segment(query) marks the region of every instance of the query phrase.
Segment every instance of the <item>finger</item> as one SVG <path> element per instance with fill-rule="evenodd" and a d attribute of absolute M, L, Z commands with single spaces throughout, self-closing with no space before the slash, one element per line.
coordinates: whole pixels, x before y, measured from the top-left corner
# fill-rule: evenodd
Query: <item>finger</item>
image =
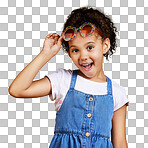
<path fill-rule="evenodd" d="M 52 35 L 54 33 L 49 33 L 46 37 L 46 39 L 49 39 Z"/>
<path fill-rule="evenodd" d="M 53 39 L 53 35 L 52 36 L 51 34 L 50 39 Z"/>
<path fill-rule="evenodd" d="M 58 46 L 61 46 L 63 40 L 63 36 L 60 36 L 60 37 L 57 42 Z"/>
<path fill-rule="evenodd" d="M 59 39 L 59 40 L 63 41 L 64 38 L 63 37 L 65 36 L 61 35 Z"/>
<path fill-rule="evenodd" d="M 56 38 L 55 37 L 55 33 L 54 33 L 49 37 L 52 39 Z"/>
<path fill-rule="evenodd" d="M 56 33 L 53 33 L 53 36 L 60 36 Z"/>
<path fill-rule="evenodd" d="M 52 37 L 50 36 L 58 36 L 58 34 L 56 33 L 50 33 L 46 36 Z"/>
<path fill-rule="evenodd" d="M 59 36 L 55 36 L 54 41 L 55 39 L 54 44 L 57 44 L 58 40 L 60 37 Z"/>
<path fill-rule="evenodd" d="M 56 42 L 59 38 L 58 36 L 57 36 L 53 38 L 55 39 Z"/>
<path fill-rule="evenodd" d="M 54 39 L 56 39 L 60 37 L 58 34 L 55 33 L 52 35 Z"/>
<path fill-rule="evenodd" d="M 52 36 L 58 36 L 58 34 L 57 33 L 53 33 Z"/>
<path fill-rule="evenodd" d="M 64 32 L 62 32 L 61 35 L 62 37 L 64 34 Z"/>
<path fill-rule="evenodd" d="M 60 36 L 58 34 L 54 33 L 51 37 L 53 40 L 54 38 L 54 44 L 57 44 L 58 39 Z"/>

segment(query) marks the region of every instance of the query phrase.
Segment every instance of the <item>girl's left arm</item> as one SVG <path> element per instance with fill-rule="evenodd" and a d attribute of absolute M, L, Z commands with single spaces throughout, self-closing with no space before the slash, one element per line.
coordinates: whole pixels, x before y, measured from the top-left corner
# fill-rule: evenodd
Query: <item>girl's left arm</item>
<path fill-rule="evenodd" d="M 111 139 L 113 146 L 113 148 L 128 148 L 126 138 L 126 112 L 127 106 L 125 105 L 123 106 L 119 109 L 115 111 L 114 110 L 112 121 Z"/>

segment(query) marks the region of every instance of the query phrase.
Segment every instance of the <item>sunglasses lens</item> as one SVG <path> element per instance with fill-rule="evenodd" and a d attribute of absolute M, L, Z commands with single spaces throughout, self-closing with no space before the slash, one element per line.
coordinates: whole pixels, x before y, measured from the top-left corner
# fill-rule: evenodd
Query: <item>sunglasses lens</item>
<path fill-rule="evenodd" d="M 64 40 L 66 41 L 73 40 L 76 36 L 77 32 L 80 31 L 81 36 L 85 37 L 91 35 L 92 35 L 93 31 L 94 33 L 95 28 L 96 27 L 92 24 L 88 22 L 86 22 L 78 28 L 70 26 L 66 27 L 66 28 L 63 34 L 64 36 Z"/>
<path fill-rule="evenodd" d="M 81 31 L 84 36 L 89 35 L 90 34 L 92 30 L 92 26 L 88 25 L 85 25 L 82 29 Z"/>
<path fill-rule="evenodd" d="M 73 37 L 74 33 L 74 30 L 72 29 L 68 29 L 65 33 L 65 38 L 69 39 L 69 38 Z"/>

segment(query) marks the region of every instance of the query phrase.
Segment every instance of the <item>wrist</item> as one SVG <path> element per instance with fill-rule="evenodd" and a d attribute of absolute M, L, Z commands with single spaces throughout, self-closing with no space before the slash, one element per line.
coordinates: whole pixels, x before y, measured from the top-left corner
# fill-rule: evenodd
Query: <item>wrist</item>
<path fill-rule="evenodd" d="M 54 55 L 51 54 L 53 53 L 42 51 L 38 54 L 43 57 L 44 60 L 48 62 Z"/>

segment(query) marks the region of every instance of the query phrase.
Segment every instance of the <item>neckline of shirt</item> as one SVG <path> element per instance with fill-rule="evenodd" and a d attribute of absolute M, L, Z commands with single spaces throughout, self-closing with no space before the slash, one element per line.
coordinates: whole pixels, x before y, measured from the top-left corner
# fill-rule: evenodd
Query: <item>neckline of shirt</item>
<path fill-rule="evenodd" d="M 79 75 L 77 75 L 77 78 L 82 80 L 83 81 L 88 81 L 86 82 L 91 83 L 95 85 L 107 86 L 107 82 L 97 82 L 89 80 Z"/>

